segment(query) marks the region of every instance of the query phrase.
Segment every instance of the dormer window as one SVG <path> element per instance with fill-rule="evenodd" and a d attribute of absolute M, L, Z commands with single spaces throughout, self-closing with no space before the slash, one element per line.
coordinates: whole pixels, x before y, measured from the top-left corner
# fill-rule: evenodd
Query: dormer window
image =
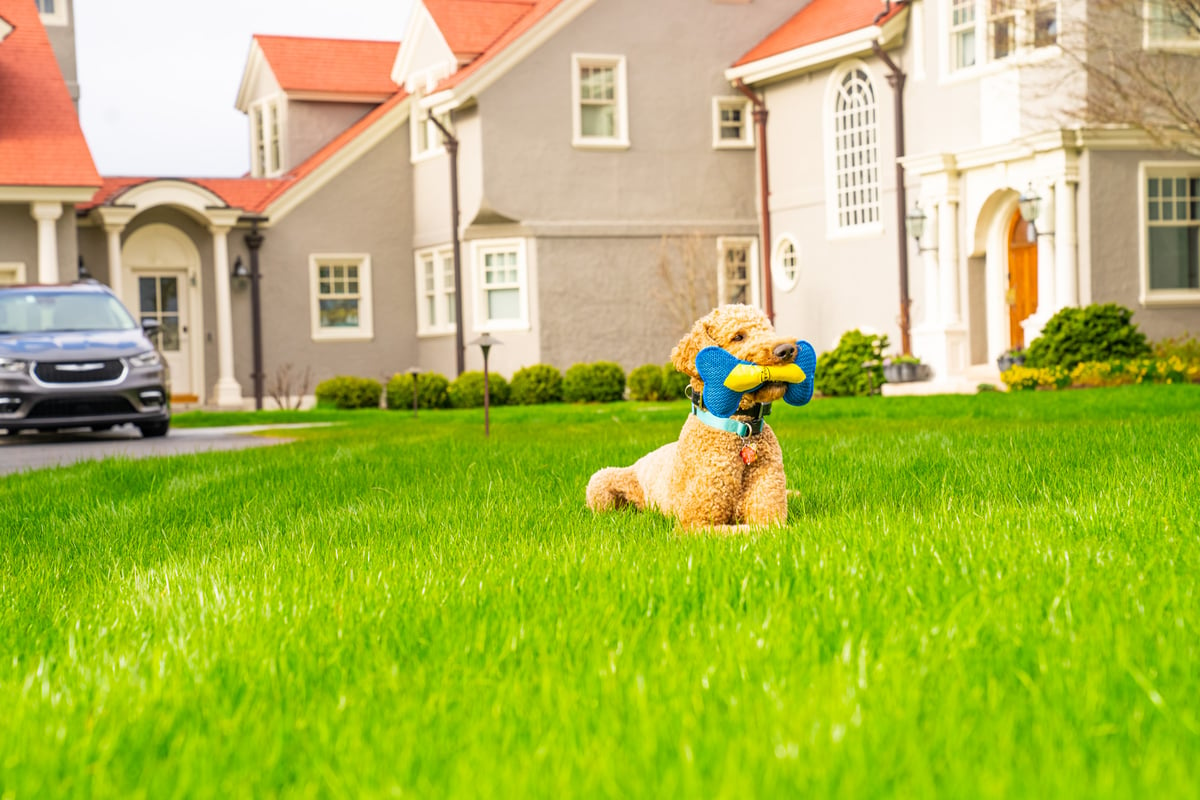
<path fill-rule="evenodd" d="M 267 177 L 279 175 L 283 169 L 283 102 L 281 98 L 271 98 L 256 102 L 250 106 L 251 156 L 251 174 L 255 177 Z"/>
<path fill-rule="evenodd" d="M 50 25 L 64 26 L 68 24 L 66 0 L 36 0 L 36 6 L 43 24 Z"/>

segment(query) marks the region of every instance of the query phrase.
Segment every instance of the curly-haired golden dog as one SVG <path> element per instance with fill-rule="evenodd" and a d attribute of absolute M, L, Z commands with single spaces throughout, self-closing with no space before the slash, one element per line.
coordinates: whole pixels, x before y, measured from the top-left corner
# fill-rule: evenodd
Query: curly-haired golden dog
<path fill-rule="evenodd" d="M 783 524 L 787 516 L 787 491 L 781 451 L 776 435 L 761 417 L 770 409 L 765 405 L 784 397 L 788 383 L 769 381 L 744 394 L 730 419 L 746 423 L 750 432 L 746 436 L 713 427 L 700 401 L 705 387 L 696 363 L 697 356 L 705 347 L 717 346 L 741 361 L 769 368 L 783 368 L 793 363 L 798 355 L 797 339 L 779 337 L 765 315 L 757 309 L 746 305 L 728 305 L 717 308 L 695 323 L 690 332 L 676 345 L 671 356 L 675 368 L 690 377 L 694 406 L 677 440 L 644 456 L 628 468 L 610 467 L 597 471 L 589 481 L 586 494 L 588 507 L 598 512 L 633 504 L 637 509 L 651 508 L 676 517 L 685 528 L 745 527 Z"/>

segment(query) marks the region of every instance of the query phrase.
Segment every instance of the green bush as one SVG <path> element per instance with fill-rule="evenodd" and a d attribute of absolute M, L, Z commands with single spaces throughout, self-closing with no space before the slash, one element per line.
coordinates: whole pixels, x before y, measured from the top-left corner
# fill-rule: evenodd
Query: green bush
<path fill-rule="evenodd" d="M 566 371 L 563 381 L 563 398 L 568 402 L 613 402 L 623 399 L 625 384 L 625 373 L 618 364 L 606 361 L 600 361 L 595 363 L 574 365 Z"/>
<path fill-rule="evenodd" d="M 882 363 L 883 353 L 889 343 L 886 335 L 867 335 L 856 329 L 843 334 L 834 350 L 821 354 L 818 360 L 815 388 L 820 394 L 828 396 L 843 396 L 866 395 L 879 388 L 884 381 Z M 872 366 L 864 368 L 863 363 L 875 362 Z"/>
<path fill-rule="evenodd" d="M 331 406 L 341 409 L 379 408 L 382 392 L 382 386 L 378 380 L 349 376 L 338 376 L 318 383 L 315 390 L 315 394 L 319 408 Z"/>
<path fill-rule="evenodd" d="M 687 399 L 685 391 L 690 384 L 690 377 L 678 371 L 669 361 L 663 368 L 664 399 L 671 400 L 682 400 Z"/>
<path fill-rule="evenodd" d="M 454 408 L 469 408 L 482 407 L 484 403 L 484 376 L 482 371 L 466 371 L 450 383 L 448 390 L 450 405 Z M 510 395 L 510 388 L 506 380 L 499 373 L 488 372 L 488 388 L 490 395 L 490 406 L 506 405 Z"/>
<path fill-rule="evenodd" d="M 1133 311 L 1119 305 L 1110 303 L 1063 308 L 1048 320 L 1040 336 L 1029 345 L 1024 366 L 1036 368 L 1063 367 L 1068 370 L 1083 362 L 1097 362 L 1143 358 L 1152 354 L 1146 338 L 1132 321 Z"/>
<path fill-rule="evenodd" d="M 664 398 L 664 371 L 659 365 L 651 364 L 646 364 L 634 369 L 628 376 L 628 383 L 630 399 L 637 401 L 657 401 Z"/>
<path fill-rule="evenodd" d="M 422 409 L 440 409 L 449 407 L 448 387 L 450 381 L 439 373 L 419 373 L 417 380 L 418 407 Z M 396 373 L 389 381 L 386 388 L 387 408 L 394 410 L 412 409 L 413 379 L 409 373 Z"/>
<path fill-rule="evenodd" d="M 561 402 L 563 394 L 563 378 L 558 369 L 548 364 L 538 364 L 519 369 L 513 375 L 510 385 L 510 402 L 517 405 L 528 405 Z"/>
<path fill-rule="evenodd" d="M 1166 338 L 1154 343 L 1152 347 L 1153 356 L 1158 359 L 1168 359 L 1174 357 L 1188 364 L 1200 364 L 1200 339 L 1189 336 L 1186 332 L 1179 336 Z"/>

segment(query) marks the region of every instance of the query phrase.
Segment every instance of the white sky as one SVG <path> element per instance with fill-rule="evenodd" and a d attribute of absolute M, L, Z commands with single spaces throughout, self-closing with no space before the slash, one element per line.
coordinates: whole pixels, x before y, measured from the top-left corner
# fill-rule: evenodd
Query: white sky
<path fill-rule="evenodd" d="M 247 118 L 234 105 L 253 33 L 344 38 L 400 40 L 413 0 L 74 0 L 81 124 L 101 175 L 183 177 L 238 176 L 250 169 Z"/>

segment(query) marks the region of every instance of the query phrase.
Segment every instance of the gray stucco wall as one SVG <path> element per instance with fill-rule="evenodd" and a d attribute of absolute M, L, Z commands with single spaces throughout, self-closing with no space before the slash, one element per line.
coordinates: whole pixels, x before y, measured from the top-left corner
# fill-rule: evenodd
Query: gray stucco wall
<path fill-rule="evenodd" d="M 288 170 L 305 161 L 318 150 L 372 110 L 374 104 L 362 103 L 343 103 L 288 100 L 287 104 L 286 159 L 284 170 Z"/>
<path fill-rule="evenodd" d="M 30 206 L 26 202 L 17 204 L 0 204 L 0 262 L 16 262 L 25 264 L 27 279 L 34 282 L 37 278 L 38 250 L 36 223 L 30 215 Z"/>
<path fill-rule="evenodd" d="M 75 22 L 73 0 L 58 0 L 66 5 L 67 25 L 45 25 L 46 31 L 72 99 L 78 108 L 80 90 L 77 75 L 77 63 L 75 45 Z"/>

